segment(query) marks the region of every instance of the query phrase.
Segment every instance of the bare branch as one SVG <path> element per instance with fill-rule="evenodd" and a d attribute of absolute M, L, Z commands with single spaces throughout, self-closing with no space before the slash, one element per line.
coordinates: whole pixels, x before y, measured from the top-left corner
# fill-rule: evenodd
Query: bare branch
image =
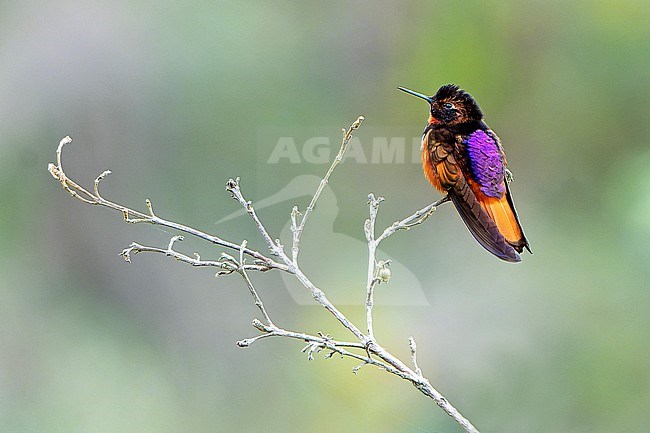
<path fill-rule="evenodd" d="M 302 349 L 302 353 L 308 353 L 308 359 L 313 361 L 315 353 L 319 353 L 323 350 L 328 350 L 332 353 L 337 353 L 344 357 L 348 357 L 362 361 L 366 364 L 375 366 L 396 375 L 401 376 L 401 372 L 388 364 L 371 358 L 363 355 L 352 352 L 348 349 L 365 349 L 365 345 L 360 343 L 339 341 L 332 339 L 329 335 L 320 333 L 316 336 L 304 333 L 285 330 L 274 325 L 265 325 L 258 321 L 254 321 L 253 326 L 265 333 L 258 336 L 238 341 L 237 345 L 241 347 L 248 347 L 257 340 L 268 337 L 284 337 L 303 341 L 309 344 Z M 325 357 L 331 359 L 331 353 Z"/>
<path fill-rule="evenodd" d="M 369 249 L 368 258 L 366 292 L 366 320 L 368 336 L 371 341 L 375 339 L 374 334 L 372 312 L 374 304 L 374 288 L 378 281 L 376 277 L 376 250 L 378 243 L 375 239 L 375 231 L 376 219 L 380 203 L 385 199 L 382 197 L 375 197 L 372 193 L 368 195 L 369 213 L 369 219 L 365 220 L 364 229 Z"/>
<path fill-rule="evenodd" d="M 393 235 L 396 231 L 404 229 L 404 230 L 408 230 L 413 227 L 422 223 L 437 210 L 438 206 L 450 200 L 449 196 L 444 196 L 443 198 L 417 211 L 411 215 L 399 221 L 394 222 L 392 225 L 385 229 L 383 233 L 376 239 L 378 243 Z"/>
<path fill-rule="evenodd" d="M 99 193 L 99 183 L 111 172 L 106 170 L 95 179 L 93 194 L 68 177 L 65 172 L 62 165 L 62 153 L 64 146 L 73 141 L 69 136 L 61 140 L 57 149 L 57 164 L 49 163 L 48 170 L 52 176 L 59 181 L 64 189 L 69 192 L 72 196 L 85 203 L 105 207 L 120 212 L 127 223 L 146 223 L 163 226 L 191 235 L 217 245 L 234 250 L 239 250 L 240 245 L 225 240 L 188 226 L 164 219 L 155 215 L 150 200 L 145 200 L 150 215 L 145 214 L 111 201 L 104 199 Z M 254 250 L 246 249 L 245 254 L 257 260 L 257 264 L 289 272 L 289 267 L 277 262 Z"/>
<path fill-rule="evenodd" d="M 240 178 L 233 179 L 229 179 L 226 185 L 226 190 L 230 192 L 233 198 L 235 198 L 243 207 L 253 220 L 270 250 L 272 255 L 277 256 L 284 256 L 284 251 L 280 244 L 272 239 L 268 232 L 258 217 L 252 205 L 252 201 L 247 201 L 243 196 L 240 189 Z"/>
<path fill-rule="evenodd" d="M 99 192 L 99 185 L 102 180 L 107 176 L 111 174 L 111 170 L 106 170 L 103 172 L 95 179 L 94 184 L 94 190 L 95 196 L 100 197 L 101 197 L 100 193 Z"/>
<path fill-rule="evenodd" d="M 300 239 L 306 223 L 318 200 L 324 188 L 328 183 L 331 176 L 335 168 L 339 165 L 342 160 L 348 144 L 353 135 L 353 131 L 359 128 L 365 119 L 362 115 L 346 130 L 342 129 L 343 135 L 340 148 L 338 153 L 319 185 L 308 206 L 299 224 L 292 226 L 293 239 L 292 246 L 292 261 L 297 264 Z M 292 219 L 296 218 L 292 210 Z M 295 207 L 296 212 L 299 210 Z"/>
<path fill-rule="evenodd" d="M 290 217 L 291 219 L 292 244 L 292 260 L 296 265 L 299 251 L 299 236 L 300 238 L 299 230 L 301 231 L 297 222 L 298 217 L 302 215 L 297 206 L 293 206 Z"/>
<path fill-rule="evenodd" d="M 195 267 L 215 267 L 220 268 L 219 275 L 229 274 L 238 270 L 227 261 L 223 259 L 219 260 L 202 260 L 198 253 L 194 253 L 194 258 L 176 251 L 171 248 L 172 243 L 182 239 L 175 236 L 167 249 L 143 245 L 133 242 L 129 247 L 124 249 L 120 254 L 126 262 L 131 263 L 132 256 L 143 252 L 163 254 L 174 259 L 191 265 Z M 265 272 L 274 268 L 265 265 L 253 264 L 247 265 L 243 266 L 246 271 L 256 271 Z"/>
<path fill-rule="evenodd" d="M 339 322 L 359 339 L 365 342 L 366 338 L 362 332 L 342 313 L 331 303 L 323 291 L 315 285 L 309 279 L 284 251 L 283 247 L 278 238 L 274 241 L 258 217 L 251 201 L 245 199 L 240 189 L 239 178 L 235 180 L 231 179 L 227 182 L 227 189 L 236 200 L 242 205 L 244 209 L 251 217 L 270 249 L 272 254 L 278 256 L 287 266 L 300 282 L 310 293 L 316 302 L 322 306 L 334 316 Z"/>
<path fill-rule="evenodd" d="M 369 194 L 369 218 L 363 226 L 368 244 L 368 263 L 366 287 L 366 316 L 367 334 L 365 334 L 331 303 L 323 291 L 311 282 L 298 265 L 300 239 L 306 223 L 334 170 L 342 160 L 353 131 L 359 127 L 364 119 L 361 115 L 344 133 L 339 152 L 317 189 L 302 217 L 297 207 L 292 208 L 290 217 L 293 236 L 290 258 L 286 253 L 279 239 L 273 239 L 257 215 L 251 202 L 245 199 L 241 191 L 239 178 L 227 181 L 226 188 L 250 216 L 273 256 L 278 257 L 279 262 L 249 248 L 245 239 L 239 245 L 184 225 L 160 218 L 155 214 L 150 200 L 145 200 L 148 215 L 105 199 L 99 194 L 99 184 L 111 171 L 105 171 L 95 179 L 92 193 L 67 177 L 62 166 L 62 151 L 64 146 L 72 141 L 68 136 L 61 141 L 57 149 L 57 164 L 49 163 L 48 170 L 71 195 L 84 203 L 106 207 L 121 212 L 126 223 L 146 223 L 168 227 L 238 252 L 238 259 L 224 252 L 218 260 L 203 260 L 197 252 L 192 257 L 174 250 L 175 244 L 184 238 L 180 235 L 172 236 L 166 248 L 151 247 L 133 243 L 120 254 L 130 263 L 132 256 L 141 252 L 159 253 L 196 267 L 218 267 L 217 276 L 236 272 L 241 276 L 263 318 L 263 322 L 257 319 L 253 320 L 253 326 L 260 331 L 259 335 L 238 341 L 237 346 L 247 347 L 259 340 L 271 337 L 283 337 L 302 341 L 307 344 L 302 350 L 311 361 L 321 352 L 326 360 L 336 354 L 362 362 L 352 369 L 356 375 L 364 365 L 372 365 L 410 382 L 422 393 L 432 399 L 468 433 L 478 433 L 475 427 L 454 408 L 429 382 L 423 375 L 417 363 L 417 347 L 413 338 L 409 338 L 413 370 L 378 343 L 374 335 L 373 324 L 374 291 L 377 285 L 390 281 L 390 260 L 376 261 L 376 251 L 379 243 L 401 229 L 407 230 L 422 223 L 435 211 L 437 206 L 449 200 L 445 197 L 394 223 L 383 231 L 378 238 L 375 234 L 377 213 L 383 198 Z M 258 292 L 248 275 L 249 271 L 266 271 L 276 269 L 293 274 L 310 293 L 317 303 L 327 310 L 339 323 L 353 335 L 356 341 L 341 341 L 321 332 L 316 335 L 286 330 L 274 324 Z M 253 264 L 245 264 L 248 257 L 253 258 Z"/>
<path fill-rule="evenodd" d="M 251 281 L 246 271 L 245 265 L 244 250 L 248 241 L 244 240 L 241 245 L 240 250 L 240 258 L 238 271 L 244 280 L 247 286 L 256 306 L 262 314 L 265 320 L 267 325 L 275 327 L 263 303 Z"/>
<path fill-rule="evenodd" d="M 412 362 L 414 366 L 415 372 L 417 375 L 422 376 L 422 372 L 417 362 L 417 346 L 414 338 L 412 337 L 413 336 L 409 337 L 409 347 L 411 351 L 412 358 Z"/>

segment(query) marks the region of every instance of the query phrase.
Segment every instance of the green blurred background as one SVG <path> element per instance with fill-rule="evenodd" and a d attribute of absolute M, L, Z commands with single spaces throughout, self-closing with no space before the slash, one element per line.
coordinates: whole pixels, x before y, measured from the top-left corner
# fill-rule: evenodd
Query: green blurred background
<path fill-rule="evenodd" d="M 148 196 L 160 215 L 264 249 L 251 223 L 245 218 L 214 224 L 238 208 L 223 189 L 228 177 L 241 176 L 244 193 L 254 202 L 273 194 L 297 176 L 323 174 L 327 163 L 267 163 L 279 136 L 295 137 L 299 152 L 305 136 L 329 134 L 334 154 L 341 129 L 362 114 L 367 118 L 357 135 L 362 145 L 382 136 L 418 137 L 426 120 L 426 104 L 396 91 L 397 84 L 431 94 L 442 84 L 456 82 L 474 95 L 503 141 L 514 176 L 513 194 L 534 253 L 515 266 L 497 261 L 473 241 L 451 206 L 444 206 L 425 225 L 387 240 L 383 249 L 417 277 L 428 301 L 414 306 L 378 305 L 375 315 L 378 339 L 407 361 L 409 334 L 418 341 L 420 366 L 438 389 L 484 432 L 650 432 L 650 147 L 650 3 L 646 1 L 492 1 L 215 2 L 42 1 L 2 2 L 0 9 L 0 237 L 0 432 L 290 432 L 307 431 L 458 432 L 458 428 L 438 407 L 407 383 L 367 366 L 353 376 L 354 361 L 336 359 L 307 361 L 298 342 L 267 339 L 241 350 L 233 342 L 258 333 L 249 324 L 258 314 L 243 283 L 234 276 L 215 280 L 212 270 L 196 269 L 157 255 L 137 255 L 129 266 L 117 254 L 132 241 L 165 246 L 173 232 L 148 226 L 123 224 L 120 215 L 82 204 L 65 193 L 46 171 L 60 139 L 69 133 L 75 140 L 63 156 L 69 175 L 87 186 L 105 168 L 114 171 L 102 184 L 105 196 L 142 210 Z M 330 185 L 338 208 L 332 228 L 319 228 L 315 214 L 303 255 L 325 269 L 323 288 L 358 282 L 358 304 L 341 307 L 363 327 L 363 256 L 346 268 L 337 262 L 332 236 L 361 246 L 368 191 L 386 196 L 377 225 L 381 228 L 438 198 L 408 154 L 405 163 L 366 163 L 352 158 L 338 168 Z M 295 301 L 277 274 L 253 275 L 277 325 L 347 338 L 346 333 L 318 308 Z M 259 210 L 272 233 L 281 233 L 293 203 L 306 207 L 305 196 Z M 222 250 L 187 240 L 177 248 L 213 258 Z M 398 292 L 398 272 L 394 283 L 379 286 L 378 302 Z"/>

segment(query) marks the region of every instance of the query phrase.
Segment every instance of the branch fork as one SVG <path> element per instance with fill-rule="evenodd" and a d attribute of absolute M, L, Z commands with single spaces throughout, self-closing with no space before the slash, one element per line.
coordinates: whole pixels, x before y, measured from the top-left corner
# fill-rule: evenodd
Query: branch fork
<path fill-rule="evenodd" d="M 205 260 L 197 253 L 190 255 L 177 251 L 175 246 L 184 239 L 182 234 L 172 236 L 164 248 L 142 245 L 134 242 L 119 254 L 129 263 L 134 255 L 145 252 L 162 254 L 193 266 L 217 268 L 216 276 L 238 273 L 248 289 L 261 318 L 253 320 L 252 325 L 261 334 L 237 341 L 238 347 L 249 347 L 258 340 L 274 337 L 292 338 L 306 343 L 302 350 L 311 362 L 320 353 L 324 359 L 331 359 L 336 353 L 342 358 L 351 358 L 361 362 L 351 370 L 356 375 L 363 366 L 372 365 L 408 381 L 422 393 L 433 400 L 468 433 L 478 433 L 477 429 L 433 387 L 423 374 L 417 362 L 417 347 L 413 337 L 409 337 L 408 344 L 411 354 L 412 368 L 393 355 L 378 342 L 374 333 L 373 316 L 375 289 L 381 283 L 388 284 L 391 276 L 390 260 L 376 260 L 377 248 L 381 242 L 400 230 L 407 230 L 421 224 L 434 213 L 437 207 L 450 199 L 445 197 L 392 224 L 376 235 L 377 214 L 384 198 L 372 194 L 368 195 L 369 217 L 363 225 L 368 247 L 368 263 L 365 290 L 366 330 L 362 331 L 328 299 L 324 291 L 315 285 L 300 269 L 299 258 L 301 236 L 323 190 L 329 182 L 334 170 L 341 162 L 354 131 L 359 128 L 364 119 L 361 115 L 348 129 L 344 129 L 339 151 L 303 213 L 297 207 L 293 207 L 290 214 L 292 237 L 291 248 L 288 254 L 279 239 L 272 237 L 256 213 L 252 202 L 246 199 L 241 191 L 240 178 L 228 179 L 226 189 L 248 214 L 266 243 L 272 258 L 259 252 L 248 248 L 246 240 L 236 243 L 208 233 L 159 217 L 154 211 L 150 199 L 145 200 L 147 212 L 140 212 L 106 199 L 99 192 L 100 183 L 111 173 L 108 169 L 95 178 L 92 193 L 67 177 L 62 164 L 63 147 L 73 141 L 69 136 L 61 140 L 57 149 L 57 162 L 48 164 L 48 170 L 67 192 L 83 203 L 105 207 L 121 213 L 125 222 L 160 225 L 203 240 L 231 251 L 233 255 L 222 252 L 217 260 Z M 317 303 L 328 311 L 333 317 L 353 338 L 349 341 L 335 339 L 330 334 L 319 332 L 315 335 L 284 329 L 274 323 L 260 296 L 248 275 L 250 271 L 263 271 L 276 270 L 292 274 L 309 292 Z"/>

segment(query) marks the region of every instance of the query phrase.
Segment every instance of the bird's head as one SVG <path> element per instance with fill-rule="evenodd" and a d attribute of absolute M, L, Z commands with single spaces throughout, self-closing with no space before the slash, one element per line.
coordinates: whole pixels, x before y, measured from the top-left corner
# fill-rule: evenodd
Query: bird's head
<path fill-rule="evenodd" d="M 483 116 L 480 108 L 472 96 L 454 84 L 448 84 L 439 88 L 435 95 L 429 96 L 399 86 L 398 89 L 427 101 L 430 106 L 430 123 L 455 124 L 481 120 Z"/>

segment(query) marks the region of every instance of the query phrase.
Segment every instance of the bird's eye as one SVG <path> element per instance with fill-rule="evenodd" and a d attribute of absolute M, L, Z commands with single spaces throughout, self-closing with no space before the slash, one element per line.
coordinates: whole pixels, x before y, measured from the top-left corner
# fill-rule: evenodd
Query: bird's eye
<path fill-rule="evenodd" d="M 444 104 L 444 108 L 450 110 L 455 108 L 453 104 L 449 102 L 448 102 Z"/>

